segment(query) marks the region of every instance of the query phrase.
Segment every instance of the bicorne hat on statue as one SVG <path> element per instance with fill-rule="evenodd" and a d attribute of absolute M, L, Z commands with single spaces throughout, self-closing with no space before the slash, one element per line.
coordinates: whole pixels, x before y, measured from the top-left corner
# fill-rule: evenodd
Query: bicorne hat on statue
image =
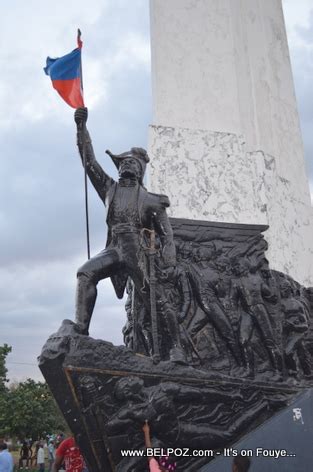
<path fill-rule="evenodd" d="M 111 158 L 117 169 L 119 169 L 120 162 L 125 159 L 130 158 L 136 159 L 140 164 L 142 169 L 142 173 L 140 181 L 142 182 L 143 177 L 145 172 L 146 166 L 150 159 L 145 149 L 136 147 L 133 147 L 128 151 L 118 155 L 111 153 L 111 151 L 107 150 L 105 151 Z"/>

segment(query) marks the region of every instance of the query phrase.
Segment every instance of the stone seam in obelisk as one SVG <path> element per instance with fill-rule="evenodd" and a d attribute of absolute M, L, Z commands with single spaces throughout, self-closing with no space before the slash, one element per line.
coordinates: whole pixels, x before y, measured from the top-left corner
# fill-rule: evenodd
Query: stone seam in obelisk
<path fill-rule="evenodd" d="M 305 168 L 302 143 L 281 0 L 170 0 L 150 0 L 152 65 L 153 121 L 149 131 L 149 152 L 152 158 L 149 177 L 149 188 L 155 192 L 167 194 L 171 201 L 170 215 L 178 217 L 235 223 L 269 224 L 266 238 L 269 244 L 268 257 L 272 268 L 287 273 L 304 285 L 313 285 L 313 213 Z"/>

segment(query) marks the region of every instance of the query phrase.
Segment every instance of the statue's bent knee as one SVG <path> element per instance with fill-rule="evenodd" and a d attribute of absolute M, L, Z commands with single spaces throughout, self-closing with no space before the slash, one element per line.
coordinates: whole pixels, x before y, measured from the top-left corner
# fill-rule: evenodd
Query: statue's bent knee
<path fill-rule="evenodd" d="M 77 271 L 77 279 L 78 279 L 85 282 L 90 282 L 96 284 L 97 284 L 98 280 L 98 279 L 94 271 L 92 271 L 86 267 L 86 264 L 82 265 Z"/>

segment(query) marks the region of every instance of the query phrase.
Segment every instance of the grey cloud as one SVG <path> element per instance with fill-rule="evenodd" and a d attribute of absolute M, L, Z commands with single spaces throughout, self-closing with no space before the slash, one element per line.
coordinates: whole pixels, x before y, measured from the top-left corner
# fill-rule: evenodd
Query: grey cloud
<path fill-rule="evenodd" d="M 300 26 L 296 26 L 296 30 L 300 38 L 304 40 L 308 45 L 313 45 L 313 7 L 309 15 L 309 25 L 306 27 Z"/>

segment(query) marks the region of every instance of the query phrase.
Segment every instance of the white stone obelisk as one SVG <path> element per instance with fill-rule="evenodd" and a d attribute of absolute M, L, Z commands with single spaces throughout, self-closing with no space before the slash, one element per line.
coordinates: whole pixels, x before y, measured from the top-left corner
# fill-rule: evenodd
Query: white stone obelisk
<path fill-rule="evenodd" d="M 271 227 L 264 235 L 269 243 L 268 257 L 272 268 L 289 274 L 302 284 L 313 285 L 313 214 L 305 168 L 302 143 L 281 0 L 150 0 L 153 104 L 153 121 L 149 133 L 149 151 L 152 158 L 149 177 L 149 186 L 152 191 L 167 194 L 171 201 L 170 215 L 178 217 L 236 223 L 267 224 Z"/>

